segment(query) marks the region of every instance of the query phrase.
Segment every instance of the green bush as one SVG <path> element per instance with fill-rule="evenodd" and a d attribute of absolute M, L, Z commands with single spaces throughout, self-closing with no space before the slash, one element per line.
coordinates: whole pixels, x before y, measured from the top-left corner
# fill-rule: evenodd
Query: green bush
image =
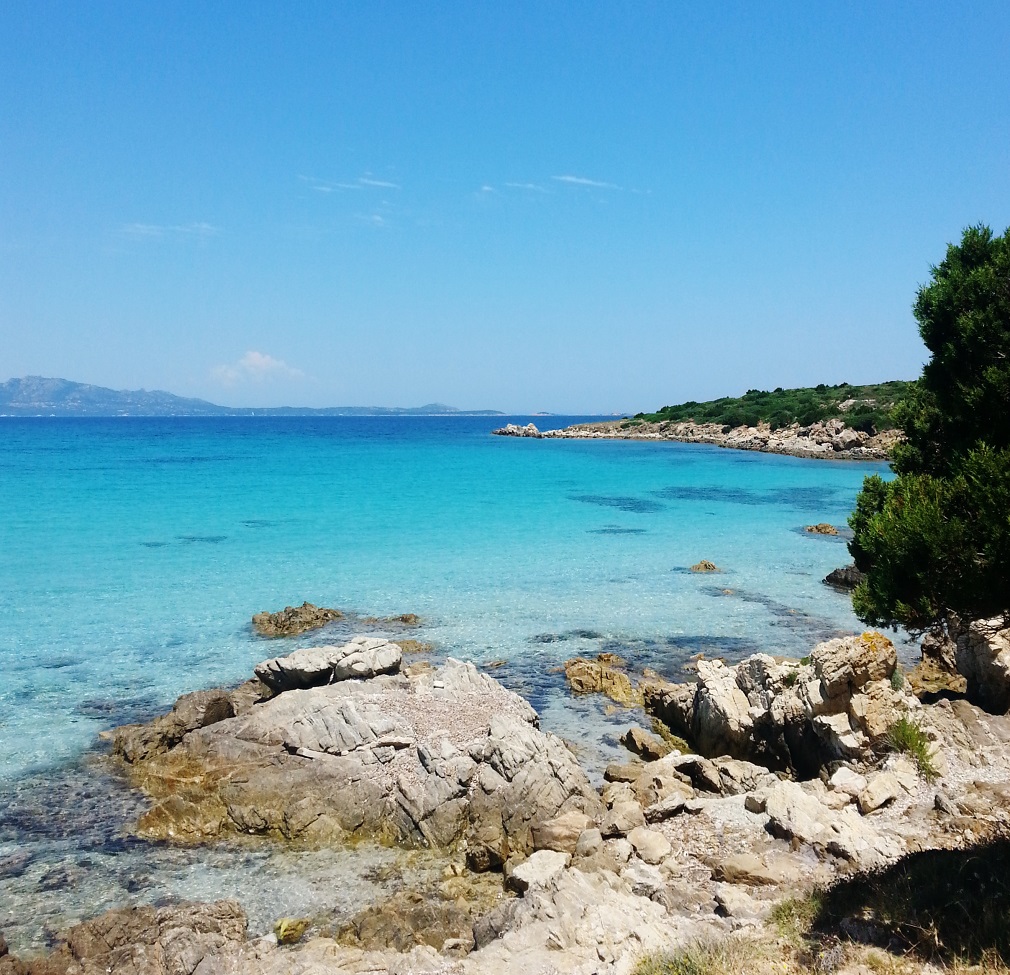
<path fill-rule="evenodd" d="M 888 746 L 897 752 L 906 754 L 913 759 L 920 773 L 927 782 L 935 781 L 939 774 L 933 759 L 929 738 L 918 723 L 906 716 L 902 716 L 888 729 L 887 738 Z"/>

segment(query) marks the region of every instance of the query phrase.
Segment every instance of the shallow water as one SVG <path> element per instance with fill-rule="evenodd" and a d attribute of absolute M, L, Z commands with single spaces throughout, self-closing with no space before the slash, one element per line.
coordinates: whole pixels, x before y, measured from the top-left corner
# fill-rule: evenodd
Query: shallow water
<path fill-rule="evenodd" d="M 846 598 L 819 581 L 848 558 L 843 538 L 808 535 L 802 526 L 823 520 L 842 526 L 865 474 L 887 471 L 883 464 L 821 462 L 671 443 L 512 439 L 487 436 L 498 418 L 398 418 L 0 419 L 0 658 L 6 678 L 0 689 L 0 802 L 29 803 L 53 781 L 88 789 L 80 761 L 101 729 L 155 714 L 186 690 L 243 680 L 257 661 L 308 642 L 324 642 L 355 628 L 354 620 L 303 640 L 265 643 L 250 632 L 251 614 L 307 600 L 377 617 L 415 611 L 426 621 L 413 636 L 436 644 L 440 652 L 484 662 L 506 661 L 494 675 L 530 698 L 548 729 L 578 741 L 596 774 L 630 718 L 593 699 L 571 700 L 557 669 L 568 657 L 608 650 L 673 677 L 695 652 L 735 659 L 757 650 L 802 656 L 819 640 L 859 628 Z M 191 854 L 121 843 L 133 801 L 106 781 L 108 816 L 97 802 L 93 826 L 58 838 L 47 836 L 39 818 L 2 818 L 0 861 L 28 848 L 34 859 L 0 886 L 0 930 L 34 898 L 52 902 L 58 888 L 68 917 L 129 896 L 149 900 L 193 890 L 203 897 L 224 896 L 254 864 L 232 854 Z M 114 847 L 60 882 L 60 863 L 74 863 L 94 828 Z M 724 569 L 717 575 L 694 575 L 687 568 L 704 557 Z M 278 899 L 253 910 L 260 920 L 289 912 Z M 141 870 L 149 880 L 130 893 L 126 878 Z M 351 867 L 329 853 L 342 877 Z M 58 910 L 44 924 L 60 926 Z"/>

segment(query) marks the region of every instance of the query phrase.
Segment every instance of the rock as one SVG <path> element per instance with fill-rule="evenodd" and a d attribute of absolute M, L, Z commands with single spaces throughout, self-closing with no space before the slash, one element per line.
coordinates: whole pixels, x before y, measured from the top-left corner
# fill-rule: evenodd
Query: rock
<path fill-rule="evenodd" d="M 600 828 L 602 836 L 607 837 L 624 836 L 636 827 L 645 825 L 646 820 L 642 808 L 637 802 L 630 801 L 616 803 L 604 816 Z"/>
<path fill-rule="evenodd" d="M 432 644 L 412 639 L 399 639 L 395 641 L 400 647 L 403 654 L 417 655 L 430 653 L 434 648 Z"/>
<path fill-rule="evenodd" d="M 612 655 L 600 654 L 595 661 L 582 658 L 574 658 L 565 662 L 564 667 L 566 677 L 574 693 L 578 694 L 593 693 L 601 693 L 618 703 L 626 705 L 642 704 L 642 693 L 632 685 L 630 677 L 609 659 Z"/>
<path fill-rule="evenodd" d="M 642 826 L 631 829 L 627 836 L 638 856 L 646 863 L 655 865 L 663 861 L 672 851 L 672 847 L 669 841 L 660 833 Z"/>
<path fill-rule="evenodd" d="M 25 871 L 34 858 L 33 852 L 26 850 L 21 850 L 4 856 L 0 856 L 0 879 L 11 878 L 21 876 Z"/>
<path fill-rule="evenodd" d="M 305 601 L 300 607 L 289 607 L 277 612 L 263 612 L 255 614 L 252 618 L 252 624 L 259 635 L 268 638 L 275 638 L 292 636 L 321 627 L 332 621 L 342 618 L 343 614 L 337 609 L 318 607 Z"/>
<path fill-rule="evenodd" d="M 575 855 L 581 857 L 587 857 L 592 856 L 600 850 L 603 844 L 603 839 L 601 831 L 597 828 L 593 827 L 585 830 L 579 837 L 576 844 Z"/>
<path fill-rule="evenodd" d="M 402 661 L 402 651 L 400 645 L 381 639 L 357 636 L 342 646 L 323 646 L 299 649 L 288 655 L 264 661 L 255 667 L 256 677 L 277 693 L 298 688 L 309 688 L 349 679 L 368 679 L 380 674 L 396 672 Z"/>
<path fill-rule="evenodd" d="M 604 781 L 611 783 L 634 783 L 642 774 L 645 766 L 640 762 L 633 762 L 631 763 L 612 763 L 608 765 L 604 771 Z"/>
<path fill-rule="evenodd" d="M 148 723 L 121 726 L 106 735 L 112 739 L 114 753 L 122 757 L 129 763 L 136 763 L 166 752 L 177 745 L 189 733 L 243 713 L 253 704 L 269 698 L 272 692 L 258 680 L 241 685 L 233 693 L 219 689 L 192 692 L 181 696 L 168 714 L 160 716 Z"/>
<path fill-rule="evenodd" d="M 991 713 L 1004 714 L 1010 709 L 1010 627 L 1005 627 L 1001 618 L 977 621 L 965 626 L 952 613 L 948 619 L 948 630 L 954 646 L 954 654 L 957 670 L 966 680 L 968 697 Z"/>
<path fill-rule="evenodd" d="M 835 771 L 830 778 L 828 784 L 831 789 L 841 792 L 853 798 L 858 797 L 867 787 L 867 778 L 847 767 L 843 766 Z"/>
<path fill-rule="evenodd" d="M 459 942 L 466 953 L 474 946 L 473 916 L 463 897 L 457 901 L 415 891 L 399 891 L 379 904 L 367 907 L 337 929 L 336 940 L 372 951 L 387 949 L 404 952 L 421 945 L 427 945 L 440 951 L 447 941 Z"/>
<path fill-rule="evenodd" d="M 690 566 L 690 571 L 696 573 L 711 573 L 721 571 L 715 564 L 708 560 L 704 559 Z"/>
<path fill-rule="evenodd" d="M 504 436 L 534 438 L 541 438 L 543 435 L 532 422 L 524 426 L 510 423 L 503 427 L 491 431 L 492 435 Z"/>
<path fill-rule="evenodd" d="M 794 883 L 799 879 L 802 871 L 783 857 L 779 857 L 769 862 L 755 853 L 745 852 L 730 856 L 718 862 L 713 869 L 713 874 L 716 879 L 731 884 L 740 884 L 752 886 L 779 886 Z"/>
<path fill-rule="evenodd" d="M 868 778 L 866 787 L 858 796 L 859 809 L 864 815 L 880 808 L 899 797 L 902 791 L 897 779 L 889 772 L 878 772 Z"/>
<path fill-rule="evenodd" d="M 730 883 L 718 883 L 715 890 L 715 899 L 719 913 L 727 917 L 745 919 L 755 919 L 767 915 L 771 907 L 770 903 L 758 901 L 744 890 Z"/>
<path fill-rule="evenodd" d="M 579 840 L 583 833 L 593 826 L 593 820 L 581 811 L 573 810 L 532 827 L 532 842 L 535 850 L 550 850 L 574 855 Z"/>
<path fill-rule="evenodd" d="M 854 564 L 837 568 L 828 573 L 823 582 L 828 585 L 841 590 L 848 591 L 854 590 L 866 576 L 856 568 Z"/>
<path fill-rule="evenodd" d="M 627 748 L 647 761 L 653 761 L 664 757 L 673 751 L 672 746 L 639 727 L 632 727 L 622 736 L 621 741 Z"/>
<path fill-rule="evenodd" d="M 875 866 L 883 860 L 895 857 L 904 851 L 899 841 L 884 837 L 861 819 L 858 813 L 849 808 L 838 811 L 831 810 L 795 782 L 780 782 L 769 792 L 766 808 L 769 819 L 768 829 L 774 834 L 786 839 L 794 839 L 856 863 L 861 867 Z"/>
<path fill-rule="evenodd" d="M 889 639 L 875 632 L 823 642 L 803 661 L 779 660 L 759 653 L 730 668 L 719 660 L 697 662 L 697 683 L 676 685 L 655 681 L 644 687 L 645 709 L 691 740 L 702 756 L 726 756 L 745 760 L 769 770 L 786 771 L 802 777 L 813 777 L 829 762 L 861 756 L 869 747 L 871 736 L 883 731 L 915 701 L 889 685 L 896 665 L 896 653 Z M 732 791 L 732 771 L 723 776 L 720 791 Z"/>
<path fill-rule="evenodd" d="M 620 876 L 629 886 L 635 895 L 651 899 L 665 887 L 665 879 L 662 872 L 655 865 L 639 860 L 631 860 L 621 871 Z"/>
<path fill-rule="evenodd" d="M 693 793 L 690 796 L 680 792 L 675 792 L 644 809 L 644 814 L 647 823 L 656 823 L 672 817 L 684 811 L 686 803 Z"/>
<path fill-rule="evenodd" d="M 467 862 L 475 871 L 498 868 L 511 856 L 523 857 L 534 849 L 533 830 L 566 813 L 582 812 L 592 821 L 604 813 L 600 799 L 563 741 L 536 728 L 537 715 L 527 703 L 472 665 L 449 659 L 441 669 L 412 678 L 390 675 L 285 691 L 242 714 L 190 732 L 170 750 L 130 761 L 130 778 L 152 798 L 151 806 L 136 827 L 143 837 L 197 843 L 227 833 L 258 834 L 322 844 L 366 837 L 404 845 L 466 851 Z"/>
<path fill-rule="evenodd" d="M 508 882 L 510 887 L 522 895 L 531 888 L 539 886 L 546 886 L 567 867 L 571 859 L 570 854 L 548 850 L 538 850 L 512 870 Z"/>
<path fill-rule="evenodd" d="M 768 794 L 767 791 L 763 791 L 747 794 L 744 803 L 746 811 L 756 814 L 762 814 L 766 812 Z"/>
<path fill-rule="evenodd" d="M 699 757 L 689 757 L 677 763 L 677 770 L 683 774 L 687 775 L 695 789 L 718 794 L 723 793 L 723 781 L 718 767 L 712 761 Z"/>
<path fill-rule="evenodd" d="M 292 918 L 286 917 L 278 920 L 274 927 L 274 933 L 278 944 L 285 945 L 294 944 L 301 940 L 311 923 L 308 918 Z"/>
<path fill-rule="evenodd" d="M 805 526 L 804 532 L 821 535 L 835 536 L 839 534 L 838 529 L 828 523 L 817 523 L 819 524 Z"/>

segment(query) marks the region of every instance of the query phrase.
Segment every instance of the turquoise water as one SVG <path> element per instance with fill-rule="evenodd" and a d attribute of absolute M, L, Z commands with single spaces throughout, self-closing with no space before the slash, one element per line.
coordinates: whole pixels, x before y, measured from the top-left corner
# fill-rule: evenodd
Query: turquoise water
<path fill-rule="evenodd" d="M 74 757 L 91 744 L 97 730 L 168 704 L 182 691 L 244 679 L 255 662 L 277 651 L 249 631 L 252 613 L 307 600 L 374 616 L 416 612 L 428 622 L 421 637 L 466 659 L 511 661 L 513 681 L 537 684 L 536 674 L 578 652 L 618 648 L 634 663 L 671 672 L 698 649 L 735 656 L 755 650 L 803 655 L 817 639 L 859 627 L 845 598 L 820 584 L 825 572 L 848 560 L 843 542 L 802 533 L 812 520 L 843 524 L 864 475 L 883 465 L 818 462 L 692 445 L 594 441 L 539 441 L 489 437 L 495 418 L 361 418 L 37 419 L 0 421 L 0 483 L 5 511 L 0 530 L 0 648 L 0 777 L 9 778 Z M 696 576 L 683 570 L 703 557 L 726 569 L 720 576 Z"/>
<path fill-rule="evenodd" d="M 0 419 L 0 667 L 0 928 L 14 945 L 37 947 L 69 921 L 109 905 L 178 896 L 209 898 L 240 894 L 260 931 L 284 913 L 341 912 L 364 902 L 368 868 L 390 854 L 316 861 L 317 886 L 306 882 L 306 864 L 293 853 L 170 851 L 122 838 L 139 806 L 89 758 L 100 730 L 162 710 L 184 691 L 245 680 L 255 662 L 304 644 L 334 640 L 359 626 L 353 618 L 333 631 L 280 642 L 257 639 L 250 629 L 251 614 L 307 600 L 362 616 L 419 613 L 426 623 L 413 636 L 435 643 L 439 652 L 499 665 L 493 674 L 531 699 L 547 728 L 577 742 L 593 777 L 620 751 L 616 737 L 636 716 L 609 712 L 601 700 L 568 696 L 559 667 L 567 657 L 609 650 L 674 677 L 696 651 L 734 659 L 757 650 L 801 656 L 821 639 L 860 628 L 845 597 L 820 583 L 826 572 L 848 560 L 843 540 L 808 535 L 802 526 L 822 520 L 843 526 L 865 474 L 886 471 L 885 465 L 812 461 L 674 443 L 543 440 L 489 437 L 497 418 L 350 418 L 50 419 Z M 705 557 L 725 570 L 717 576 L 693 575 L 687 567 Z M 250 902 L 249 872 L 274 878 Z"/>

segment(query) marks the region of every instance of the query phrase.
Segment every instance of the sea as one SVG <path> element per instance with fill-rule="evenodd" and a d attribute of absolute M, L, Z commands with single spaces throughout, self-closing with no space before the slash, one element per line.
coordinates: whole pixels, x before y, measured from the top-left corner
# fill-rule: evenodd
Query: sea
<path fill-rule="evenodd" d="M 141 842 L 129 830 L 144 804 L 115 774 L 98 734 L 119 724 L 151 718 L 188 690 L 241 683 L 259 660 L 384 625 L 369 621 L 414 612 L 423 622 L 410 636 L 433 644 L 435 655 L 471 660 L 532 701 L 543 727 L 573 742 L 594 780 L 622 752 L 618 736 L 645 716 L 567 692 L 562 665 L 570 657 L 616 652 L 637 672 L 650 668 L 671 679 L 688 679 L 697 654 L 734 661 L 757 651 L 800 658 L 821 640 L 862 629 L 846 596 L 822 584 L 824 574 L 848 560 L 846 520 L 865 475 L 890 476 L 887 464 L 812 460 L 669 442 L 506 438 L 489 434 L 507 421 L 561 427 L 590 417 L 384 417 L 0 418 L 0 900 L 0 930 L 15 949 L 31 952 L 51 944 L 67 926 L 111 906 L 237 896 L 248 911 L 252 932 L 264 933 L 281 916 L 306 916 L 331 924 L 388 890 L 395 850 L 279 850 L 266 843 L 187 849 Z M 251 615 L 307 601 L 348 614 L 330 629 L 290 640 L 266 641 L 253 633 Z M 839 526 L 838 536 L 812 535 L 804 527 L 821 521 Z M 427 878 L 438 866 L 417 854 L 410 869 Z M 689 567 L 705 558 L 720 572 L 696 575 Z"/>

